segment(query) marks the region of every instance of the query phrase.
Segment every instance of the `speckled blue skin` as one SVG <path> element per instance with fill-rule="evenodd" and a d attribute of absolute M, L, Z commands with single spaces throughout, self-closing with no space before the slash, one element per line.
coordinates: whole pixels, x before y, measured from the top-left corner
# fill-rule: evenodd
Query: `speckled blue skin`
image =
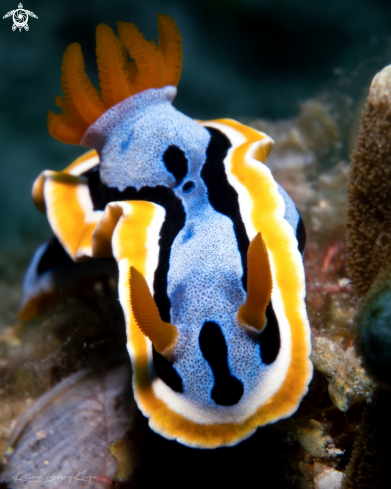
<path fill-rule="evenodd" d="M 95 148 L 100 156 L 100 176 L 102 181 L 110 187 L 115 187 L 121 190 L 128 186 L 133 186 L 138 189 L 146 185 L 150 186 L 163 185 L 174 188 L 175 179 L 171 173 L 167 171 L 162 159 L 164 152 L 170 144 L 175 144 L 185 151 L 189 166 L 189 179 L 195 179 L 205 158 L 205 151 L 210 138 L 208 131 L 193 120 L 176 110 L 171 104 L 176 92 L 176 87 L 166 87 L 161 89 L 154 89 L 146 90 L 127 99 L 108 110 L 93 124 L 89 128 L 81 141 L 81 145 Z"/>
<path fill-rule="evenodd" d="M 211 399 L 211 391 L 214 385 L 214 377 L 210 366 L 200 350 L 199 341 L 200 331 L 206 321 L 213 321 L 221 327 L 228 349 L 228 364 L 231 374 L 243 383 L 244 391 L 240 403 L 244 402 L 270 366 L 261 361 L 258 345 L 238 322 L 237 313 L 246 296 L 242 282 L 243 268 L 232 221 L 226 216 L 216 211 L 209 202 L 207 188 L 200 174 L 206 159 L 206 151 L 211 137 L 209 131 L 193 120 L 174 109 L 171 103 L 176 93 L 174 86 L 160 89 L 151 89 L 136 95 L 111 108 L 89 128 L 82 141 L 82 145 L 96 148 L 100 155 L 100 178 L 108 187 L 115 187 L 122 191 L 128 186 L 137 187 L 163 185 L 171 188 L 182 202 L 186 215 L 185 225 L 175 238 L 170 255 L 167 292 L 171 303 L 170 322 L 178 328 L 179 340 L 173 365 L 183 381 L 183 396 L 204 411 L 231 408 L 219 406 Z M 167 169 L 162 159 L 165 151 L 172 144 L 184 151 L 188 164 L 188 173 L 181 184 L 175 188 L 175 178 Z M 285 218 L 295 231 L 300 218 L 295 206 L 284 190 L 279 187 L 279 191 L 286 204 Z M 190 192 L 183 191 L 183 185 L 190 180 L 196 185 Z"/>

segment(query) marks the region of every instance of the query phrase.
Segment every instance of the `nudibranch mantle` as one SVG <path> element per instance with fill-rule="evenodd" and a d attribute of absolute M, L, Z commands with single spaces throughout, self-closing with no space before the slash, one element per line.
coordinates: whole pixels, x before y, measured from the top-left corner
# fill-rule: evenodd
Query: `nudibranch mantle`
<path fill-rule="evenodd" d="M 100 177 L 103 183 L 110 187 L 115 187 L 122 191 L 128 186 L 133 185 L 138 189 L 144 186 L 154 186 L 161 185 L 172 187 L 175 182 L 175 178 L 173 174 L 167 171 L 163 161 L 163 153 L 170 145 L 170 141 L 176 141 L 176 146 L 186 149 L 186 158 L 192 165 L 189 171 L 189 176 L 200 166 L 209 138 L 207 130 L 185 115 L 174 109 L 172 103 L 177 91 L 175 86 L 169 86 L 159 89 L 149 89 L 126 99 L 108 110 L 95 122 L 88 129 L 80 142 L 81 146 L 96 148 L 101 157 L 100 172 Z"/>
<path fill-rule="evenodd" d="M 290 197 L 275 181 L 265 162 L 273 143 L 267 135 L 230 119 L 199 122 L 184 115 L 172 107 L 177 87 L 169 85 L 144 89 L 110 107 L 91 123 L 81 139 L 80 145 L 96 148 L 78 159 L 62 172 L 43 172 L 34 184 L 33 197 L 38 208 L 46 212 L 59 246 L 76 262 L 91 258 L 98 268 L 101 258 L 115 257 L 119 272 L 119 296 L 126 320 L 129 354 L 132 362 L 134 395 L 138 405 L 154 430 L 166 437 L 194 447 L 210 448 L 234 445 L 248 437 L 259 427 L 290 415 L 297 409 L 311 378 L 310 333 L 305 306 L 305 283 L 302 258 L 305 242 L 304 225 Z M 38 257 L 32 264 L 26 278 L 22 317 L 30 317 L 41 310 L 42 301 L 37 291 L 52 270 L 39 271 Z M 40 251 L 39 260 L 51 250 L 49 245 Z"/>

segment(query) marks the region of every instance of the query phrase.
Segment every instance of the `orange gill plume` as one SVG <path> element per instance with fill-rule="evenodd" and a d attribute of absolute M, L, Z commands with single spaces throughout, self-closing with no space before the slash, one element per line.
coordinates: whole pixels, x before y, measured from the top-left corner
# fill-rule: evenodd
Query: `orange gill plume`
<path fill-rule="evenodd" d="M 148 285 L 143 275 L 135 268 L 131 266 L 129 279 L 130 281 L 130 297 L 133 315 L 138 326 L 144 335 L 150 339 L 158 353 L 165 355 L 170 354 L 171 350 L 175 343 L 178 334 L 175 326 L 169 323 L 163 322 L 160 317 L 158 309 L 154 300 L 149 290 Z"/>
<path fill-rule="evenodd" d="M 266 309 L 271 297 L 272 289 L 273 285 L 269 259 L 267 249 L 260 232 L 258 233 L 249 245 L 247 265 L 248 269 L 247 284 L 247 294 L 245 303 L 239 308 L 238 315 L 239 320 L 247 326 L 250 326 L 260 332 L 266 327 Z"/>
<path fill-rule="evenodd" d="M 159 41 L 157 46 L 153 41 L 146 41 L 133 23 L 118 22 L 119 39 L 108 25 L 100 24 L 96 30 L 96 51 L 101 93 L 94 87 L 87 76 L 80 43 L 72 43 L 64 53 L 62 67 L 61 86 L 64 93 L 64 97 L 56 97 L 55 102 L 62 110 L 62 114 L 54 114 L 51 110 L 48 115 L 48 123 L 49 133 L 58 140 L 70 144 L 78 144 L 89 126 L 99 118 L 106 110 L 132 95 L 151 88 L 160 88 L 167 85 L 177 86 L 180 77 L 182 64 L 182 48 L 179 30 L 171 16 L 158 14 Z"/>

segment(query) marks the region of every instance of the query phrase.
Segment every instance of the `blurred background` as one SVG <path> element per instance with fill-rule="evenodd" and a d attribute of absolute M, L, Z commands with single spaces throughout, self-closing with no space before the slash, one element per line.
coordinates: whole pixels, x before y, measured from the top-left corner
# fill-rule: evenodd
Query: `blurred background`
<path fill-rule="evenodd" d="M 183 71 L 175 106 L 191 117 L 202 119 L 228 117 L 244 120 L 259 118 L 271 121 L 293 118 L 299 113 L 300 107 L 306 100 L 322 98 L 335 119 L 339 119 L 342 130 L 350 131 L 364 100 L 372 76 L 391 60 L 391 3 L 379 0 L 330 0 L 323 2 L 303 0 L 199 0 L 192 2 L 181 2 L 177 0 L 55 0 L 22 0 L 24 8 L 34 12 L 39 19 L 29 18 L 29 31 L 12 31 L 12 18 L 2 19 L 0 25 L 0 157 L 2 171 L 0 181 L 0 249 L 31 249 L 51 234 L 45 219 L 35 208 L 31 200 L 31 186 L 36 176 L 44 169 L 60 170 L 85 150 L 76 146 L 69 146 L 52 139 L 47 132 L 46 119 L 48 110 L 55 110 L 54 97 L 61 94 L 60 81 L 62 54 L 70 43 L 76 41 L 81 43 L 90 79 L 97 85 L 97 70 L 95 62 L 95 27 L 102 21 L 116 30 L 116 20 L 133 21 L 148 39 L 157 39 L 157 12 L 172 14 L 182 34 L 184 56 Z M 17 7 L 19 0 L 2 0 L 1 17 Z M 341 156 L 346 159 L 350 149 L 348 145 L 341 145 Z"/>

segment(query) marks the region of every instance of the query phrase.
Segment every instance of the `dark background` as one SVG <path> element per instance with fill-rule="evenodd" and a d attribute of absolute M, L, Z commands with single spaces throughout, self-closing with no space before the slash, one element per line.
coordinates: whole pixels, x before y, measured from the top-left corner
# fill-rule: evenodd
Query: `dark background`
<path fill-rule="evenodd" d="M 33 206 L 30 196 L 31 186 L 36 176 L 44 169 L 61 169 L 85 150 L 75 146 L 68 146 L 53 139 L 47 134 L 46 120 L 48 109 L 55 109 L 54 96 L 61 94 L 60 79 L 62 54 L 70 43 L 76 41 L 81 43 L 89 76 L 94 83 L 98 80 L 94 57 L 96 25 L 103 22 L 116 29 L 116 20 L 133 21 L 148 39 L 157 37 L 157 12 L 172 14 L 182 34 L 184 56 L 183 71 L 175 106 L 190 116 L 203 119 L 222 117 L 257 117 L 273 120 L 295 117 L 303 101 L 326 94 L 333 110 L 337 112 L 342 98 L 345 107 L 350 104 L 352 112 L 342 112 L 339 118 L 349 118 L 366 93 L 371 77 L 380 69 L 391 62 L 391 3 L 372 0 L 329 0 L 325 3 L 306 0 L 202 0 L 191 2 L 172 0 L 114 0 L 76 1 L 22 0 L 24 8 L 33 11 L 40 19 L 29 18 L 29 31 L 12 31 L 12 18 L 0 19 L 0 248 L 24 249 L 48 236 L 50 232 L 45 219 Z M 1 16 L 16 8 L 19 0 L 1 1 Z"/>

